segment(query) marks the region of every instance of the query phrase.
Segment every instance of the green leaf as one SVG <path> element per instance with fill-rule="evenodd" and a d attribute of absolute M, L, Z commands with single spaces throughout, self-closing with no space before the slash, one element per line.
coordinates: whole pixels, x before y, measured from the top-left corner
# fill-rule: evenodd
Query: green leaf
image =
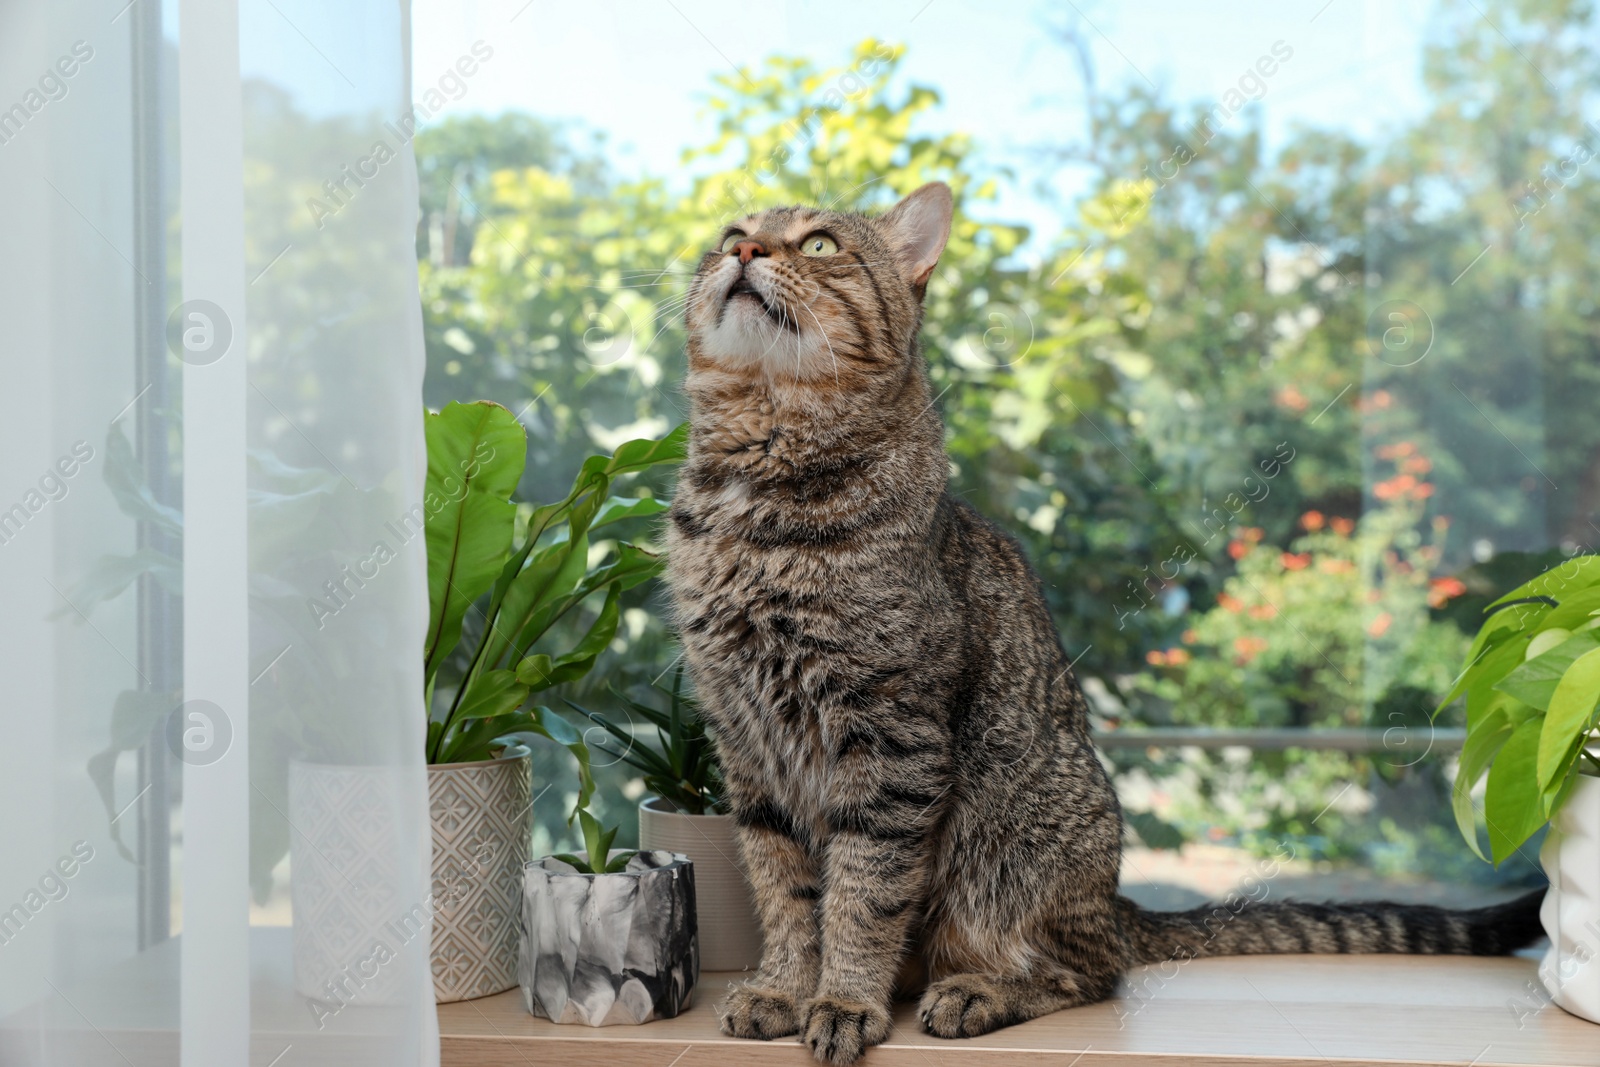
<path fill-rule="evenodd" d="M 129 555 L 105 555 L 95 558 L 84 578 L 73 586 L 70 603 L 64 604 L 50 615 L 51 620 L 68 617 L 79 623 L 85 620 L 79 612 L 89 613 L 97 603 L 114 599 L 146 573 L 150 574 L 163 589 L 176 596 L 182 596 L 182 564 L 180 560 L 153 549 L 140 549 Z"/>
<path fill-rule="evenodd" d="M 512 554 L 496 583 L 495 597 L 489 613 L 495 624 L 485 638 L 483 664 L 494 667 L 503 666 L 520 626 L 534 609 L 552 579 L 570 561 L 570 546 L 564 536 L 552 543 L 533 550 Z"/>
<path fill-rule="evenodd" d="M 1486 859 L 1479 845 L 1476 827 L 1476 817 L 1471 794 L 1477 783 L 1514 728 L 1504 707 L 1495 707 L 1475 726 L 1470 728 L 1462 750 L 1452 790 L 1452 806 L 1458 828 L 1468 845 L 1480 859 Z"/>
<path fill-rule="evenodd" d="M 496 633 L 490 646 L 496 663 L 506 660 L 517 663 L 557 620 L 582 598 L 574 595 L 587 575 L 589 543 L 586 536 L 581 536 L 574 542 L 562 542 L 552 547 L 557 550 L 546 557 L 541 554 L 535 557 L 538 569 L 531 565 L 510 585 L 496 622 Z"/>
<path fill-rule="evenodd" d="M 530 691 L 528 686 L 520 681 L 516 672 L 509 670 L 491 670 L 474 676 L 458 707 L 456 718 L 461 720 L 482 719 L 510 714 L 526 700 Z"/>
<path fill-rule="evenodd" d="M 87 771 L 103 803 L 114 842 L 120 854 L 130 862 L 137 862 L 136 858 L 123 842 L 117 821 L 118 809 L 115 793 L 115 771 L 118 758 L 124 752 L 140 748 L 151 736 L 155 728 L 177 705 L 177 694 L 125 689 L 115 698 L 110 717 L 110 739 L 106 748 L 88 757 Z"/>
<path fill-rule="evenodd" d="M 574 491 L 583 494 L 575 502 L 568 516 L 569 536 L 580 536 L 587 533 L 591 524 L 607 501 L 607 495 L 610 485 L 610 478 L 602 472 L 590 470 L 589 464 L 604 457 L 591 457 L 580 477 L 578 486 Z"/>
<path fill-rule="evenodd" d="M 537 691 L 581 677 L 592 668 L 599 654 L 606 649 L 614 637 L 620 620 L 620 585 L 613 584 L 598 617 L 574 649 L 552 661 L 545 655 L 530 657 L 518 665 L 517 677 Z M 524 665 L 529 665 L 529 672 L 524 674 Z"/>
<path fill-rule="evenodd" d="M 617 558 L 611 563 L 596 570 L 588 575 L 576 591 L 579 600 L 612 582 L 617 582 L 622 590 L 630 589 L 659 575 L 664 568 L 665 560 L 661 555 L 647 551 L 627 542 L 617 542 Z"/>
<path fill-rule="evenodd" d="M 466 721 L 452 727 L 439 752 L 431 761 L 436 764 L 476 762 L 498 758 L 504 749 L 522 741 L 519 737 L 505 733 L 513 730 L 521 722 L 520 711 L 510 714 Z"/>
<path fill-rule="evenodd" d="M 1486 652 L 1470 676 L 1470 683 L 1466 688 L 1466 709 L 1469 728 L 1493 702 L 1496 694 L 1493 687 L 1524 661 L 1526 648 L 1531 637 L 1526 634 L 1519 634 Z"/>
<path fill-rule="evenodd" d="M 516 677 L 533 691 L 541 691 L 555 684 L 551 676 L 553 671 L 553 662 L 548 655 L 540 653 L 526 657 L 518 663 L 515 669 Z"/>
<path fill-rule="evenodd" d="M 587 860 L 570 853 L 555 853 L 552 857 L 566 863 L 575 868 L 578 873 L 587 874 L 597 873 L 589 864 Z"/>
<path fill-rule="evenodd" d="M 590 530 L 623 519 L 655 516 L 667 510 L 670 503 L 646 496 L 639 498 L 611 497 L 600 508 L 589 525 Z"/>
<path fill-rule="evenodd" d="M 606 474 L 613 476 L 640 471 L 655 465 L 681 462 L 687 456 L 688 423 L 682 423 L 659 440 L 643 439 L 627 442 L 617 448 L 603 469 Z"/>
<path fill-rule="evenodd" d="M 1539 742 L 1545 717 L 1536 715 L 1524 722 L 1512 732 L 1495 758 L 1489 772 L 1485 798 L 1485 816 L 1493 860 L 1498 867 L 1545 823 L 1545 819 L 1535 774 Z"/>
<path fill-rule="evenodd" d="M 1539 596 L 1548 596 L 1560 601 L 1590 587 L 1600 584 L 1600 556 L 1585 555 L 1573 557 L 1554 566 L 1493 602 L 1490 608 L 1515 600 Z"/>
<path fill-rule="evenodd" d="M 526 432 L 507 409 L 487 402 L 464 404 L 451 402 L 440 413 L 425 416 L 428 462 L 425 498 L 430 612 L 424 657 L 425 679 L 431 679 L 460 639 L 462 617 L 472 602 L 491 588 L 504 565 L 512 545 L 515 507 L 509 500 L 523 471 L 526 451 Z"/>
<path fill-rule="evenodd" d="M 1600 632 L 1587 631 L 1569 637 L 1552 648 L 1525 661 L 1498 683 L 1494 688 L 1541 710 L 1547 710 L 1559 682 L 1579 657 L 1600 647 Z"/>
<path fill-rule="evenodd" d="M 1567 773 L 1559 778 L 1554 788 L 1545 792 L 1543 796 L 1543 810 L 1547 821 L 1561 807 L 1580 780 L 1580 775 L 1576 773 Z"/>
<path fill-rule="evenodd" d="M 591 711 L 567 699 L 567 704 L 587 717 L 617 740 L 622 746 L 618 749 L 610 749 L 597 744 L 593 746 L 624 761 L 646 773 L 672 778 L 676 776 L 673 767 L 660 755 L 637 742 L 632 732 Z"/>
<path fill-rule="evenodd" d="M 1541 619 L 1540 629 L 1563 628 L 1576 631 L 1593 620 L 1593 613 L 1600 610 L 1600 586 L 1560 596 L 1558 607 L 1553 609 Z"/>
<path fill-rule="evenodd" d="M 1550 698 L 1537 751 L 1538 784 L 1542 791 L 1554 784 L 1567 769 L 1592 727 L 1596 705 L 1600 700 L 1600 647 L 1591 649 L 1575 659 L 1560 678 Z"/>
<path fill-rule="evenodd" d="M 608 860 L 611 844 L 618 831 L 616 827 L 606 829 L 588 810 L 579 810 L 578 815 L 591 871 L 598 872 L 608 870 Z"/>
<path fill-rule="evenodd" d="M 122 512 L 134 519 L 150 523 L 172 534 L 182 534 L 183 518 L 181 511 L 157 501 L 145 481 L 146 473 L 131 444 L 123 433 L 120 423 L 113 423 L 107 434 L 106 445 L 107 456 L 104 474 L 104 480 Z"/>
<path fill-rule="evenodd" d="M 1522 653 L 1531 637 L 1533 620 L 1526 620 L 1526 625 L 1519 624 L 1515 612 L 1505 611 L 1492 616 L 1484 623 L 1465 658 L 1465 667 L 1448 693 L 1435 709 L 1435 716 L 1458 697 L 1476 687 L 1480 690 L 1489 689 L 1522 661 Z M 1548 605 L 1540 605 L 1538 610 L 1542 613 L 1549 611 Z M 1506 651 L 1514 645 L 1517 651 Z"/>

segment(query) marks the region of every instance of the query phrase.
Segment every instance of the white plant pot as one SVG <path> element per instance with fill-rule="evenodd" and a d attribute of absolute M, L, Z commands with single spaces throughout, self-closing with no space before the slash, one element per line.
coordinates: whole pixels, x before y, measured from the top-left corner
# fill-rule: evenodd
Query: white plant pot
<path fill-rule="evenodd" d="M 410 951 L 427 952 L 429 916 L 417 901 L 399 899 L 398 889 L 409 883 L 400 870 L 401 859 L 408 854 L 396 815 L 411 789 L 409 777 L 397 768 L 326 764 L 292 760 L 289 765 L 288 792 L 291 839 L 294 989 L 301 996 L 317 1003 L 318 1012 L 336 1012 L 348 1004 L 370 1006 L 406 1004 L 411 971 L 394 962 Z"/>
<path fill-rule="evenodd" d="M 1550 884 L 1541 908 L 1541 920 L 1551 944 L 1539 967 L 1540 978 L 1556 1005 L 1580 1017 L 1600 1024 L 1600 778 L 1583 775 L 1553 820 L 1539 855 Z"/>
<path fill-rule="evenodd" d="M 429 765 L 428 770 L 431 827 L 433 896 L 432 965 L 436 1002 L 444 1003 L 491 995 L 515 987 L 524 867 L 531 855 L 531 756 L 525 755 L 468 763 Z"/>
<path fill-rule="evenodd" d="M 741 867 L 734 820 L 728 815 L 693 815 L 681 813 L 659 797 L 649 797 L 640 805 L 639 840 L 641 849 L 657 849 L 684 854 L 694 862 L 701 967 L 707 971 L 753 970 L 759 965 L 762 946 L 760 926 L 749 885 Z"/>

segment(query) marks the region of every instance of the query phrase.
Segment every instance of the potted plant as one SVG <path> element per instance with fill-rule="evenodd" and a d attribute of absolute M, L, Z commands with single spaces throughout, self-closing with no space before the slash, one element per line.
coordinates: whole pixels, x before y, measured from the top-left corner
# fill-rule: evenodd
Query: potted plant
<path fill-rule="evenodd" d="M 1465 668 L 1440 708 L 1465 695 L 1468 730 L 1452 794 L 1457 823 L 1468 843 L 1480 857 L 1471 792 L 1487 771 L 1484 812 L 1491 857 L 1498 865 L 1548 822 L 1552 826 L 1539 855 L 1551 883 L 1540 916 L 1552 943 L 1539 972 L 1555 1003 L 1577 1015 L 1600 1023 L 1600 966 L 1592 962 L 1600 946 L 1600 775 L 1595 729 L 1600 693 L 1600 556 L 1575 556 L 1493 602 L 1467 656 Z"/>
<path fill-rule="evenodd" d="M 667 505 L 651 496 L 610 497 L 612 482 L 624 475 L 682 459 L 684 432 L 623 444 L 612 455 L 588 458 L 564 500 L 528 509 L 518 538 L 518 506 L 510 499 L 524 469 L 526 434 L 511 412 L 493 403 L 449 404 L 427 418 L 428 474 L 423 506 L 428 559 L 429 623 L 424 652 L 424 686 L 430 715 L 425 736 L 433 843 L 433 970 L 439 1002 L 488 995 L 514 987 L 521 888 L 531 839 L 530 761 L 523 746 L 540 736 L 567 746 L 579 760 L 581 808 L 592 790 L 585 748 L 575 729 L 546 708 L 528 705 L 531 695 L 586 674 L 617 633 L 621 593 L 657 575 L 661 558 L 623 540 L 592 562 L 593 532 L 615 521 L 659 514 Z M 597 616 L 569 648 L 551 648 L 552 627 L 592 596 L 604 598 Z M 467 612 L 476 606 L 478 619 L 468 626 Z"/>
<path fill-rule="evenodd" d="M 630 726 L 623 726 L 568 700 L 569 704 L 610 735 L 593 742 L 593 747 L 638 769 L 652 794 L 641 802 L 639 817 L 639 846 L 686 854 L 694 861 L 699 919 L 701 966 L 710 971 L 750 970 L 758 965 L 763 941 L 750 887 L 740 864 L 734 822 L 727 810 L 715 744 L 694 700 L 684 690 L 683 668 L 677 668 L 670 687 L 653 686 L 666 699 L 666 711 L 618 695 L 624 707 L 655 730 L 654 744 Z"/>
<path fill-rule="evenodd" d="M 525 866 L 518 973 L 527 1011 L 556 1022 L 591 1025 L 636 1024 L 675 1016 L 690 1005 L 700 969 L 694 868 L 687 856 L 666 850 L 623 851 L 610 849 L 617 828 L 606 828 L 586 810 L 577 811 L 586 847 L 582 854 L 557 853 Z"/>

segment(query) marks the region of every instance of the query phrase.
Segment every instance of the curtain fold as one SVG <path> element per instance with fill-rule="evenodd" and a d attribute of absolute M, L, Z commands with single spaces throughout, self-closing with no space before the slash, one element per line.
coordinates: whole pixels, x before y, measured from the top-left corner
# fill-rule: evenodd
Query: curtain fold
<path fill-rule="evenodd" d="M 426 614 L 425 546 L 414 522 L 423 494 L 422 347 L 414 243 L 418 193 L 409 136 L 408 5 L 389 0 L 330 5 L 297 0 L 209 0 L 33 3 L 0 0 L 0 117 L 0 192 L 11 209 L 0 259 L 0 377 L 9 412 L 0 421 L 0 666 L 7 681 L 0 772 L 0 1063 L 36 1065 L 436 1065 L 438 1056 L 429 968 L 430 880 L 420 661 Z"/>

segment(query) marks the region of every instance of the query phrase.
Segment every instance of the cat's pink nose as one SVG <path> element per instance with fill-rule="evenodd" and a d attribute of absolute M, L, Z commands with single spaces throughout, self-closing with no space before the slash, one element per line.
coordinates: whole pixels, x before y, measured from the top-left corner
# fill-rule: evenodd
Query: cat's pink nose
<path fill-rule="evenodd" d="M 730 254 L 737 254 L 742 265 L 747 263 L 755 256 L 763 256 L 768 254 L 767 249 L 757 240 L 744 240 L 736 243 L 730 250 Z"/>

